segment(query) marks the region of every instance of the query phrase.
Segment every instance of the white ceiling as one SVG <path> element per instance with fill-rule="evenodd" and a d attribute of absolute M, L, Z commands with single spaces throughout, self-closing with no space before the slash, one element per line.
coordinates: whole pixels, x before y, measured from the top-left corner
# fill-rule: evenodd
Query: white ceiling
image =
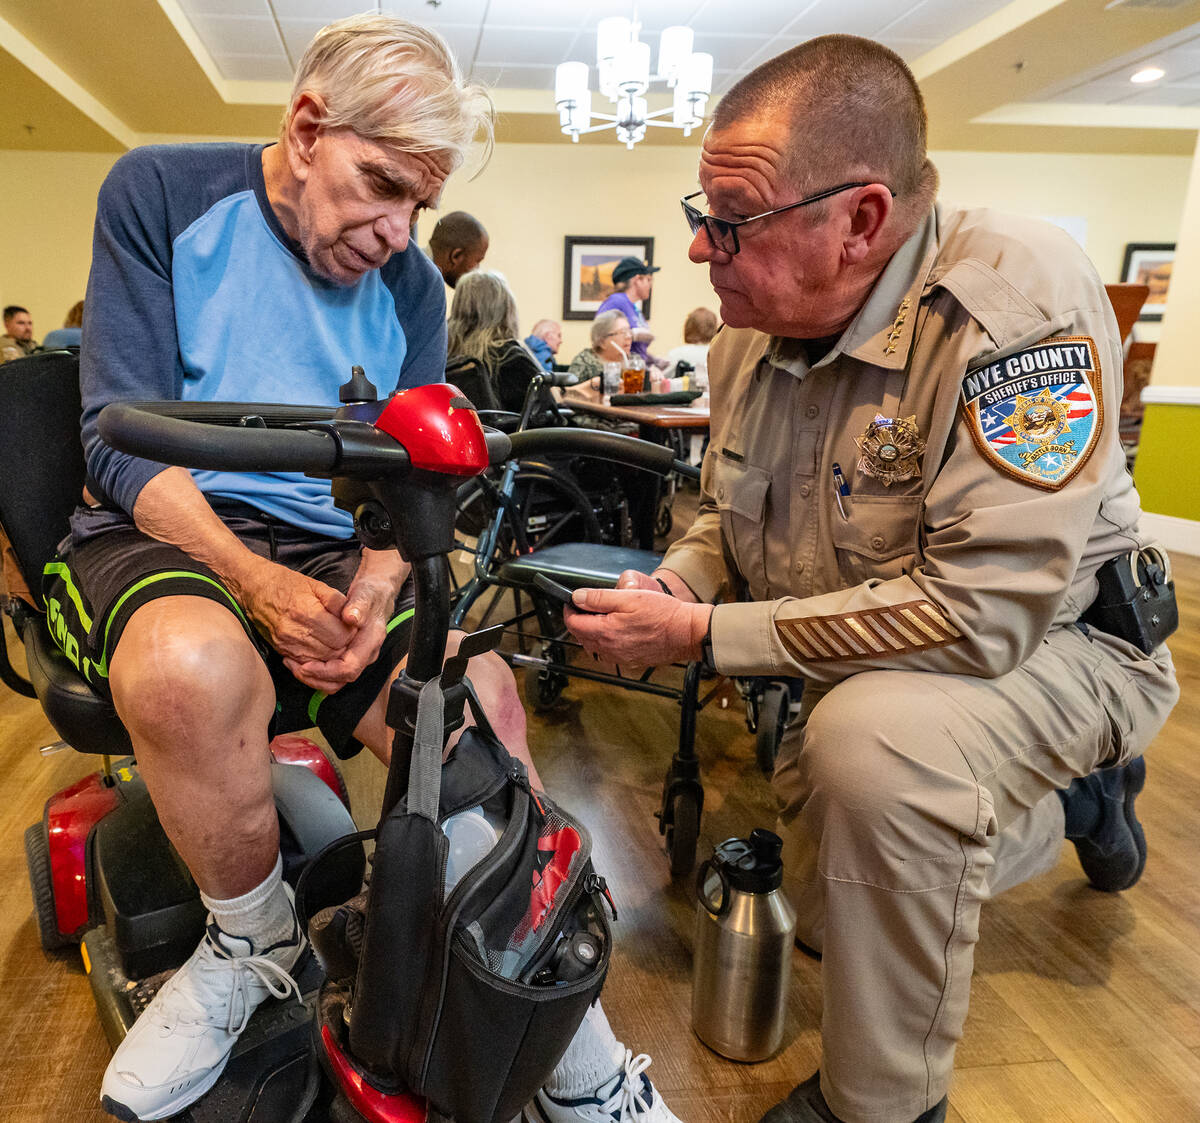
<path fill-rule="evenodd" d="M 432 26 L 444 35 L 472 78 L 500 88 L 552 88 L 554 66 L 575 58 L 594 66 L 595 23 L 606 15 L 635 15 L 635 6 L 627 0 L 442 0 L 437 5 L 427 0 L 359 0 L 179 0 L 183 8 L 225 77 L 234 80 L 287 79 L 309 39 L 326 23 L 372 6 Z M 880 40 L 910 61 L 1005 6 L 1008 0 L 642 0 L 636 6 L 644 37 L 656 50 L 658 32 L 675 23 L 690 25 L 696 33 L 695 49 L 710 52 L 714 58 L 714 86 L 717 94 L 753 65 L 810 37 L 831 32 L 851 32 Z"/>
<path fill-rule="evenodd" d="M 245 0 L 0 0 L 0 81 L 6 112 L 0 123 L 0 148 L 108 151 L 172 139 L 257 138 L 274 134 L 296 61 L 315 32 L 328 22 L 374 4 L 442 30 L 468 73 L 495 87 L 498 135 L 503 143 L 562 144 L 551 92 L 553 67 L 566 59 L 594 60 L 594 27 L 605 14 L 634 15 L 633 0 L 439 0 Z M 658 32 L 672 23 L 688 23 L 715 60 L 715 92 L 722 95 L 734 78 L 772 55 L 821 32 L 842 31 L 877 37 L 909 59 L 929 107 L 932 147 L 978 151 L 1112 152 L 1191 155 L 1200 125 L 1200 0 L 639 0 L 644 39 L 655 47 Z M 1160 83 L 1138 88 L 1127 83 L 1135 67 L 1157 60 L 1169 71 Z M 653 145 L 695 144 L 676 131 L 663 129 L 646 139 Z"/>

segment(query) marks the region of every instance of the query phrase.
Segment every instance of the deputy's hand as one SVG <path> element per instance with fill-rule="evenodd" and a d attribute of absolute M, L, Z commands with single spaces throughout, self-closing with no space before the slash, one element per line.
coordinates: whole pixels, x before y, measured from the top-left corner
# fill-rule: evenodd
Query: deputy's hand
<path fill-rule="evenodd" d="M 625 668 L 694 661 L 700 658 L 700 644 L 707 632 L 713 606 L 684 601 L 664 593 L 650 577 L 655 591 L 643 585 L 633 588 L 576 590 L 574 602 L 588 611 L 578 611 L 570 607 L 564 608 L 564 622 L 588 653 Z"/>
<path fill-rule="evenodd" d="M 648 591 L 663 592 L 662 588 L 653 577 L 638 570 L 625 570 L 619 576 L 615 587 L 620 590 L 631 589 L 643 589 Z"/>
<path fill-rule="evenodd" d="M 397 596 L 410 568 L 395 551 L 364 550 L 357 573 L 351 584 L 339 616 L 353 631 L 349 642 L 340 650 L 327 657 L 304 660 L 284 657 L 285 666 L 301 681 L 328 694 L 334 693 L 347 683 L 354 681 L 378 656 L 387 633 L 386 628 Z"/>

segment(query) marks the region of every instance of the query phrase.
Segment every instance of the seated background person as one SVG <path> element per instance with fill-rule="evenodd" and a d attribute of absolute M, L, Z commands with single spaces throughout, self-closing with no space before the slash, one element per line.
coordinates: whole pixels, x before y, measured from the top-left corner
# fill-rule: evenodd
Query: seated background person
<path fill-rule="evenodd" d="M 50 350 L 81 346 L 84 301 L 78 301 L 68 310 L 61 329 L 55 329 L 48 333 L 43 342 L 43 349 Z"/>
<path fill-rule="evenodd" d="M 514 298 L 504 278 L 496 272 L 476 271 L 463 277 L 456 286 L 447 326 L 449 355 L 474 359 L 488 370 L 502 409 L 520 414 L 530 381 L 544 370 L 517 336 L 519 322 Z"/>
<path fill-rule="evenodd" d="M 556 321 L 545 319 L 537 322 L 532 329 L 530 335 L 525 338 L 524 343 L 547 372 L 554 371 L 554 358 L 562 342 L 562 326 Z"/>
<path fill-rule="evenodd" d="M 684 344 L 670 350 L 665 357 L 670 365 L 665 372 L 667 378 L 677 377 L 676 368 L 680 361 L 690 363 L 695 371 L 695 388 L 702 389 L 707 388 L 707 359 L 710 343 L 718 330 L 719 322 L 715 312 L 700 306 L 688 314 L 683 327 Z"/>
<path fill-rule="evenodd" d="M 22 306 L 11 305 L 4 308 L 3 313 L 4 334 L 0 336 L 0 363 L 23 357 L 39 350 L 37 342 L 33 337 L 33 322 L 29 311 Z"/>
<path fill-rule="evenodd" d="M 581 381 L 602 377 L 603 365 L 608 362 L 623 362 L 629 352 L 633 339 L 633 334 L 628 320 L 624 314 L 615 310 L 599 312 L 592 322 L 590 332 L 591 344 L 572 359 L 567 370 Z"/>
<path fill-rule="evenodd" d="M 293 474 L 194 473 L 120 454 L 99 441 L 96 418 L 104 403 L 132 399 L 234 400 L 334 404 L 353 363 L 363 365 L 382 393 L 442 380 L 445 363 L 444 289 L 434 265 L 409 241 L 414 216 L 437 203 L 444 182 L 481 129 L 490 136 L 490 107 L 482 88 L 465 85 L 442 38 L 396 17 L 362 15 L 326 27 L 302 57 L 277 144 L 160 146 L 133 150 L 118 161 L 100 191 L 85 315 L 89 345 L 82 356 L 83 436 L 92 490 L 105 504 L 76 511 L 64 553 L 74 589 L 96 626 L 75 625 L 86 677 L 114 700 L 164 829 L 195 878 L 211 919 L 200 947 L 150 1002 L 112 1058 L 101 1089 L 105 1106 L 122 1119 L 162 1119 L 180 1112 L 215 1084 L 251 1011 L 268 997 L 296 991 L 290 974 L 305 945 L 281 871 L 277 821 L 269 775 L 268 734 L 277 705 L 307 710 L 337 754 L 350 755 L 363 743 L 387 760 L 386 694 L 409 640 L 408 568 L 396 552 L 359 549 L 348 514 L 333 507 L 328 483 Z M 542 1097 L 549 1103 L 630 1088 L 632 1060 L 595 1006 Z M 504 662 L 491 654 L 471 661 L 470 674 L 500 738 L 531 767 L 520 700 Z M 638 1084 L 645 1119 L 673 1120 L 657 1095 Z"/>
<path fill-rule="evenodd" d="M 713 425 L 697 519 L 653 576 L 623 573 L 619 589 L 575 592 L 589 613 L 567 612 L 567 625 L 587 648 L 625 667 L 702 658 L 722 674 L 803 677 L 802 711 L 785 732 L 773 781 L 781 803 L 785 887 L 798 910 L 797 938 L 822 954 L 821 1068 L 764 1116 L 763 1123 L 937 1123 L 945 1118 L 954 1054 L 966 1017 L 982 902 L 1056 864 L 1064 836 L 1072 839 L 1091 883 L 1114 893 L 1139 880 L 1147 847 L 1133 807 L 1146 775 L 1142 756 L 1179 696 L 1169 650 L 1080 622 L 1096 598 L 1100 566 L 1148 544 L 1114 424 L 1121 395 L 1122 345 L 1103 284 L 1075 241 L 1047 223 L 935 203 L 938 173 L 926 155 L 926 117 L 919 86 L 903 61 L 883 46 L 850 36 L 822 36 L 765 62 L 735 84 L 717 106 L 699 158 L 703 199 L 685 203 L 693 262 L 707 264 L 725 325 L 709 353 Z"/>

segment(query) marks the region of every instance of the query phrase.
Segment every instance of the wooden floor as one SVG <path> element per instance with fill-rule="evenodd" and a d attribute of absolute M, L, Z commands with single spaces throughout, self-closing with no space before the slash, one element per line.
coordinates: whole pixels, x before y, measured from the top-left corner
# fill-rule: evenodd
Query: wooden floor
<path fill-rule="evenodd" d="M 1149 838 L 1150 858 L 1143 880 L 1130 892 L 1111 897 L 1088 889 L 1069 846 L 1054 871 L 985 907 L 971 1009 L 950 1099 L 952 1123 L 1175 1123 L 1200 1119 L 1200 749 L 1200 626 L 1200 558 L 1177 557 L 1174 564 L 1185 624 L 1173 642 L 1184 697 L 1151 752 L 1148 786 L 1138 805 Z M 785 1048 L 774 1060 L 751 1067 L 728 1062 L 705 1050 L 688 1030 L 693 911 L 687 884 L 671 884 L 653 815 L 675 736 L 677 711 L 671 702 L 576 681 L 568 688 L 569 701 L 547 718 L 531 719 L 531 743 L 548 789 L 585 818 L 596 836 L 597 866 L 609 879 L 620 913 L 618 947 L 604 1002 L 619 1037 L 655 1058 L 650 1072 L 676 1114 L 689 1123 L 750 1123 L 819 1065 L 820 965 L 796 953 Z M 9 778 L 0 818 L 0 1121 L 90 1123 L 108 1118 L 96 1106 L 99 1083 L 108 1055 L 77 954 L 49 958 L 39 949 L 25 872 L 21 835 L 51 793 L 91 770 L 91 761 L 68 751 L 43 759 L 34 748 L 54 738 L 35 703 L 6 694 L 0 701 L 0 748 Z M 700 718 L 698 739 L 707 793 L 701 847 L 774 821 L 774 805 L 735 697 L 726 709 L 713 703 Z M 369 822 L 381 792 L 382 769 L 365 754 L 348 765 L 347 776 L 360 818 Z"/>

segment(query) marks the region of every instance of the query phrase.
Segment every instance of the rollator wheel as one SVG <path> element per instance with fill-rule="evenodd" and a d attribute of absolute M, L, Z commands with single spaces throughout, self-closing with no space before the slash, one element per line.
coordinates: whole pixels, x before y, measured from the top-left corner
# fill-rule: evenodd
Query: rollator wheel
<path fill-rule="evenodd" d="M 756 725 L 756 759 L 761 770 L 769 776 L 774 770 L 778 750 L 788 722 L 791 700 L 790 689 L 784 683 L 772 682 L 765 687 L 759 704 Z"/>
<path fill-rule="evenodd" d="M 58 931 L 48 844 L 44 824 L 40 821 L 29 826 L 24 835 L 24 841 L 29 880 L 41 945 L 45 951 L 57 951 L 74 943 L 68 938 L 64 938 Z"/>
<path fill-rule="evenodd" d="M 696 793 L 688 788 L 681 788 L 671 799 L 671 820 L 664 830 L 671 874 L 676 877 L 689 874 L 693 868 L 699 836 L 700 808 Z"/>
<path fill-rule="evenodd" d="M 567 675 L 557 671 L 543 668 L 537 671 L 533 684 L 533 704 L 536 712 L 552 708 L 559 700 L 568 683 Z"/>
<path fill-rule="evenodd" d="M 658 537 L 667 537 L 673 528 L 673 515 L 671 507 L 664 502 L 658 508 L 655 524 L 655 535 Z"/>

